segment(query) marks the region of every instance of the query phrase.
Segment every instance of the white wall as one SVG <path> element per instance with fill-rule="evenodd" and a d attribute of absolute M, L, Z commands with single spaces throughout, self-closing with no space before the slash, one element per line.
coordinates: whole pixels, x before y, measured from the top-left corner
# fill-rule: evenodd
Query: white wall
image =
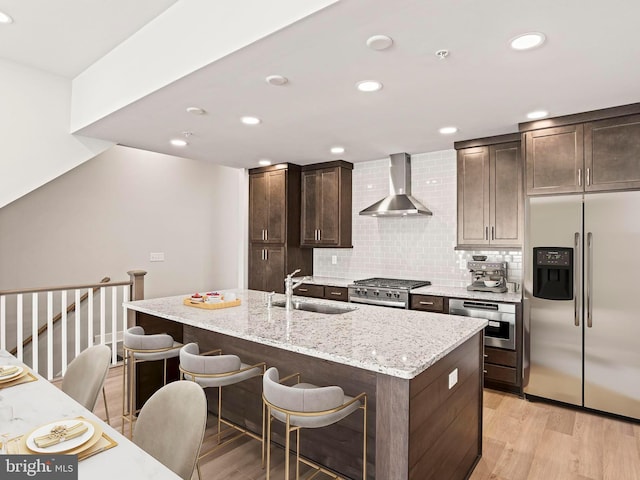
<path fill-rule="evenodd" d="M 2 156 L 0 160 L 0 208 L 5 205 L 78 165 L 110 147 L 111 143 L 99 140 L 69 135 L 70 101 L 71 80 L 0 59 L 0 89 L 3 93 L 0 111 L 0 136 L 2 148 Z"/>
<path fill-rule="evenodd" d="M 388 158 L 355 164 L 353 174 L 353 249 L 314 249 L 314 275 L 354 279 L 361 279 L 374 276 L 429 280 L 435 285 L 463 287 L 470 283 L 470 276 L 465 264 L 472 254 L 486 253 L 491 261 L 508 261 L 510 280 L 520 283 L 522 276 L 522 256 L 520 251 L 490 251 L 486 252 L 456 251 L 457 206 L 456 191 L 456 150 L 443 151 L 412 155 L 412 194 L 434 213 L 431 217 L 392 217 L 386 218 L 361 216 L 357 213 L 389 193 Z M 332 264 L 332 256 L 337 256 L 337 265 Z"/>
<path fill-rule="evenodd" d="M 182 294 L 195 291 L 238 287 L 243 280 L 246 213 L 243 207 L 246 195 L 245 171 L 186 159 L 121 147 L 113 148 L 0 210 L 0 290 L 44 286 L 97 282 L 104 276 L 110 276 L 114 281 L 127 279 L 126 270 L 146 269 L 146 297 Z M 165 252 L 165 262 L 150 263 L 149 252 Z"/>

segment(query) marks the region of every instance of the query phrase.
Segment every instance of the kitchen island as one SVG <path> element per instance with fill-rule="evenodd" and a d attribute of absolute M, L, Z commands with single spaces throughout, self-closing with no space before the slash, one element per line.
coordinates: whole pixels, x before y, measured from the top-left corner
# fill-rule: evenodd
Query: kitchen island
<path fill-rule="evenodd" d="M 486 321 L 472 318 L 342 303 L 316 299 L 295 298 L 310 303 L 339 306 L 350 311 L 333 315 L 267 306 L 267 293 L 247 290 L 234 290 L 241 302 L 240 306 L 216 310 L 205 310 L 183 305 L 183 300 L 187 295 L 130 302 L 124 306 L 136 312 L 137 322 L 149 333 L 167 331 L 183 342 L 197 341 L 203 351 L 221 347 L 224 352 L 237 354 L 247 363 L 264 362 L 279 369 L 282 376 L 300 371 L 303 381 L 322 385 L 339 384 L 349 396 L 365 391 L 368 396 L 368 464 L 369 478 L 394 480 L 440 478 L 463 479 L 469 474 L 481 454 L 482 426 L 482 334 Z M 324 429 L 305 430 L 301 437 L 301 454 L 351 478 L 359 478 L 361 451 L 361 419 L 353 415 L 338 424 Z M 260 379 L 225 389 L 225 416 L 257 432 L 261 426 Z M 274 302 L 284 300 L 284 295 L 275 295 Z M 281 432 L 275 439 L 283 444 Z"/>

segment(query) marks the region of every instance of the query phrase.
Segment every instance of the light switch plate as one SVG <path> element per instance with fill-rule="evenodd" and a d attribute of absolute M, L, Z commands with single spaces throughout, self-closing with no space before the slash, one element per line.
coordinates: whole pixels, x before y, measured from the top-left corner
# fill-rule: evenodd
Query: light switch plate
<path fill-rule="evenodd" d="M 457 383 L 458 381 L 458 370 L 456 367 L 449 375 L 449 389 L 453 388 Z"/>
<path fill-rule="evenodd" d="M 331 259 L 331 263 L 334 265 L 338 264 L 337 263 L 337 255 L 332 255 Z"/>
<path fill-rule="evenodd" d="M 150 262 L 162 262 L 165 260 L 164 253 L 165 252 L 151 252 L 149 258 Z"/>

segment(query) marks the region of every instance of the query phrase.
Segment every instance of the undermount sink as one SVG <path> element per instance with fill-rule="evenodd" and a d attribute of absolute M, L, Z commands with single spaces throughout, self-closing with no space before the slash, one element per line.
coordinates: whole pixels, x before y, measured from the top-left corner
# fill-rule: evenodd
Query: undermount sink
<path fill-rule="evenodd" d="M 310 303 L 303 302 L 297 301 L 293 301 L 293 309 L 298 310 L 321 313 L 326 314 L 342 314 L 353 311 L 357 308 L 354 307 L 346 307 L 322 304 Z M 285 307 L 285 301 L 274 301 L 271 306 L 278 307 Z"/>

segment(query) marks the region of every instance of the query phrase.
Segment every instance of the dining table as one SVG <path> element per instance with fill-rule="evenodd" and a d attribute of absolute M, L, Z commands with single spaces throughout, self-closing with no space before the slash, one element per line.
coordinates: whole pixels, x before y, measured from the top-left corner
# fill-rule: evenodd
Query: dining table
<path fill-rule="evenodd" d="M 29 434 L 48 424 L 81 419 L 91 425 L 90 429 L 96 432 L 95 437 L 101 431 L 100 439 L 90 454 L 78 452 L 77 478 L 89 480 L 138 479 L 180 479 L 176 474 L 80 404 L 5 350 L 0 350 L 0 367 L 12 370 L 14 365 L 23 369 L 21 381 L 15 380 L 10 382 L 0 377 L 0 441 L 3 447 L 2 454 L 34 454 L 42 452 L 25 451 L 25 446 L 29 447 Z M 16 450 L 22 440 L 22 451 Z M 66 450 L 83 452 L 81 446 L 74 450 Z"/>

